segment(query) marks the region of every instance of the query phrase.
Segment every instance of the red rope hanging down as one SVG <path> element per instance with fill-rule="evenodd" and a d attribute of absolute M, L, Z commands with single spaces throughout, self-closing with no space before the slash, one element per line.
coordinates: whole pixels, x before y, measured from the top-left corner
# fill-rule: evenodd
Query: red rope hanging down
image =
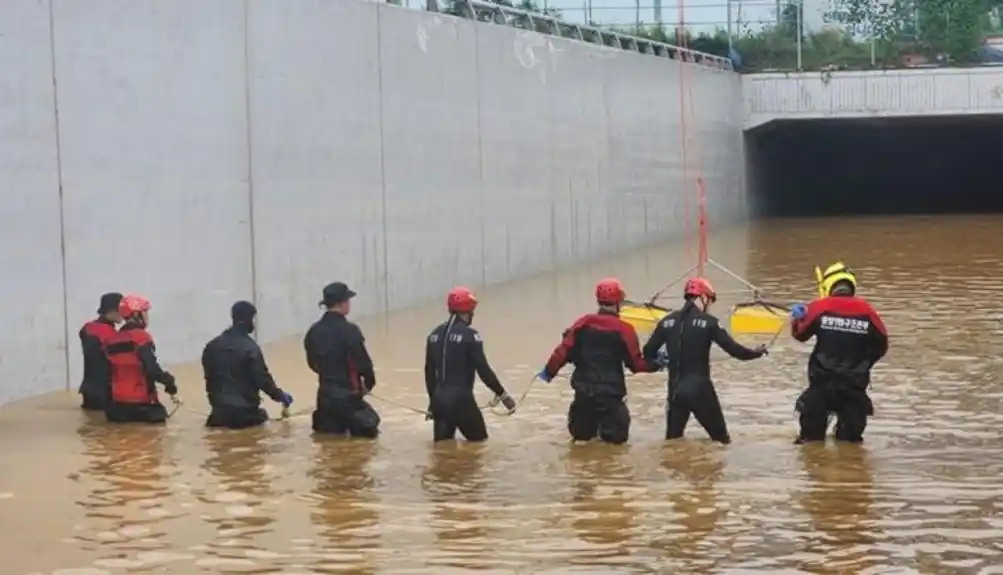
<path fill-rule="evenodd" d="M 690 159 L 689 140 L 690 118 L 695 124 L 696 116 L 691 83 L 688 78 L 689 71 L 686 63 L 690 56 L 685 52 L 681 52 L 679 95 L 682 162 L 683 162 L 684 198 L 686 246 L 687 256 L 692 257 L 690 245 L 690 222 L 691 212 L 689 206 Z M 703 277 L 705 265 L 709 259 L 707 243 L 707 223 L 705 182 L 698 157 L 695 181 L 697 198 L 697 214 L 698 224 L 696 232 L 697 238 L 697 274 Z M 685 0 L 679 0 L 676 34 L 677 44 L 680 48 L 686 49 L 688 44 L 685 26 Z"/>
<path fill-rule="evenodd" d="M 699 215 L 698 232 L 699 236 L 698 253 L 698 274 L 703 277 L 704 266 L 709 259 L 707 242 L 708 228 L 707 230 L 706 197 L 704 181 L 703 176 L 698 176 L 697 180 L 698 194 L 698 209 Z"/>

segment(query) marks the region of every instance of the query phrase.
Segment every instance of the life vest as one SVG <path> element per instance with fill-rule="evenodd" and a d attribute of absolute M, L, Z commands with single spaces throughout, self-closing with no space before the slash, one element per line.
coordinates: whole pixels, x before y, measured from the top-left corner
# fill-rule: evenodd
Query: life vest
<path fill-rule="evenodd" d="M 117 333 L 114 325 L 103 320 L 97 319 L 84 324 L 81 331 L 88 336 L 96 338 L 104 344 L 111 336 Z"/>
<path fill-rule="evenodd" d="M 84 381 L 102 382 L 106 386 L 109 375 L 104 352 L 105 345 L 117 332 L 114 325 L 106 321 L 98 319 L 84 324 L 80 331 L 84 355 L 83 359 L 84 363 Z"/>
<path fill-rule="evenodd" d="M 153 344 L 152 338 L 145 329 L 125 327 L 110 338 L 105 344 L 105 352 L 111 366 L 111 381 L 112 401 L 119 403 L 136 404 L 151 404 L 157 401 L 156 390 L 149 380 L 140 359 L 139 350 L 141 346 Z"/>

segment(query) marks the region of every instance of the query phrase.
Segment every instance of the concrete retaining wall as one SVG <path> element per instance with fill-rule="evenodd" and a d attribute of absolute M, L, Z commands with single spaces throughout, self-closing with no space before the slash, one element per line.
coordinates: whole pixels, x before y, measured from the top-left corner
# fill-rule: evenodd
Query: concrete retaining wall
<path fill-rule="evenodd" d="M 668 238 L 684 230 L 679 100 L 680 62 L 380 4 L 338 0 L 8 0 L 0 3 L 0 131 L 0 238 L 5 279 L 0 285 L 0 402 L 77 385 L 80 375 L 76 329 L 92 315 L 100 293 L 113 290 L 144 293 L 154 302 L 153 327 L 161 357 L 168 362 L 196 358 L 206 340 L 226 324 L 229 304 L 242 297 L 258 300 L 263 341 L 299 333 L 315 315 L 320 286 L 337 278 L 358 289 L 357 312 L 378 313 L 438 296 L 455 283 L 483 286 Z M 685 63 L 699 131 L 688 145 L 706 173 L 711 216 L 716 225 L 745 217 L 739 76 Z"/>

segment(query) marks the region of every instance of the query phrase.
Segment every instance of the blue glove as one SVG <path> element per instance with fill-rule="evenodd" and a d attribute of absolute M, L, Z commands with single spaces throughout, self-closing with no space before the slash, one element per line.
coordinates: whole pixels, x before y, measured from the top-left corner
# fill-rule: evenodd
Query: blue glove
<path fill-rule="evenodd" d="M 796 320 L 800 320 L 806 317 L 808 310 L 806 305 L 802 303 L 794 305 L 791 311 L 791 317 Z"/>
<path fill-rule="evenodd" d="M 663 369 L 668 367 L 670 362 L 668 354 L 664 349 L 658 351 L 655 359 L 655 363 L 659 369 Z"/>
<path fill-rule="evenodd" d="M 293 397 L 288 392 L 282 391 L 281 394 L 281 404 L 285 407 L 289 407 L 294 401 Z"/>
<path fill-rule="evenodd" d="M 543 368 L 536 376 L 537 378 L 546 383 L 551 383 L 552 377 L 547 374 L 546 368 Z"/>

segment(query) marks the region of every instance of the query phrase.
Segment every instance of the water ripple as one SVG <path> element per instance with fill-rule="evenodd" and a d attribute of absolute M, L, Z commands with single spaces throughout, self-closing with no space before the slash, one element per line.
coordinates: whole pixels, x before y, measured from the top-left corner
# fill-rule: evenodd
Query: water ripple
<path fill-rule="evenodd" d="M 534 386 L 525 405 L 512 418 L 487 417 L 493 438 L 484 445 L 430 444 L 428 424 L 412 412 L 374 400 L 384 418 L 384 435 L 377 441 L 310 438 L 308 416 L 243 432 L 206 431 L 198 407 L 183 410 L 166 428 L 112 427 L 78 414 L 65 394 L 6 409 L 0 421 L 0 528 L 4 528 L 0 554 L 13 558 L 12 572 L 95 574 L 165 570 L 188 573 L 563 573 L 998 573 L 1003 544 L 1003 389 L 1002 385 L 1003 245 L 998 240 L 999 218 L 793 220 L 719 238 L 716 254 L 749 254 L 741 267 L 779 299 L 810 298 L 810 267 L 843 257 L 858 270 L 864 292 L 884 315 L 894 342 L 888 358 L 875 370 L 872 394 L 877 409 L 864 445 L 791 445 L 797 427 L 792 406 L 803 385 L 808 346 L 782 338 L 768 359 L 740 364 L 715 353 L 715 377 L 736 443 L 727 447 L 714 446 L 693 423 L 684 442 L 663 442 L 665 376 L 632 377 L 628 402 L 635 421 L 628 446 L 570 445 L 564 420 L 571 395 L 566 379 Z M 487 291 L 477 319 L 497 369 L 514 393 L 521 393 L 565 324 L 589 305 L 586 285 L 613 272 L 640 291 L 654 292 L 686 255 L 674 247 L 654 249 L 590 267 L 535 278 Z M 442 311 L 422 307 L 365 325 L 380 367 L 380 394 L 397 403 L 422 407 L 426 400 L 421 382 L 422 337 Z M 274 373 L 298 397 L 309 398 L 314 385 L 295 342 L 267 350 Z M 179 377 L 198 381 L 198 366 L 178 366 Z"/>

